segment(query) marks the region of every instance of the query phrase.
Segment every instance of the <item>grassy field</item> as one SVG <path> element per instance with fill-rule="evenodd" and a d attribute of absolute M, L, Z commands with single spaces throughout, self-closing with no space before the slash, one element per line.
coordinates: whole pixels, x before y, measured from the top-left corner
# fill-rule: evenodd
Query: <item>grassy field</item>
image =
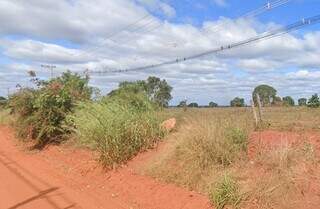
<path fill-rule="evenodd" d="M 301 208 L 307 203 L 305 197 L 313 197 L 316 193 L 307 193 L 310 182 L 320 183 L 320 161 L 315 146 L 308 141 L 306 133 L 317 133 L 320 137 L 320 109 L 315 109 L 303 107 L 275 107 L 263 109 L 263 128 L 256 129 L 251 108 L 218 108 L 206 109 L 190 108 L 185 111 L 181 108 L 166 109 L 155 113 L 157 120 L 161 121 L 173 117 L 177 119 L 177 125 L 174 131 L 165 137 L 165 148 L 160 152 L 142 168 L 140 172 L 169 183 L 173 183 L 207 195 L 216 208 L 221 209 L 227 206 L 234 208 Z M 253 159 L 249 157 L 248 152 L 250 144 L 250 135 L 254 132 L 262 133 L 267 130 L 283 131 L 287 133 L 296 133 L 304 139 L 296 146 L 286 144 L 271 150 L 264 150 L 258 146 L 256 151 L 258 155 Z M 91 136 L 96 135 L 98 141 L 113 133 L 112 127 L 116 127 L 113 122 L 108 125 L 111 114 L 103 109 L 99 115 L 105 117 L 100 125 L 110 127 L 101 129 L 93 123 L 94 119 L 77 117 L 79 130 L 82 130 L 80 125 L 94 125 L 94 127 L 84 127 L 83 132 Z M 0 124 L 8 124 L 12 122 L 8 110 L 0 110 Z M 120 135 L 129 126 L 124 126 L 116 136 Z M 137 125 L 144 127 L 144 123 L 138 121 Z M 98 135 L 95 129 L 104 131 Z M 139 134 L 135 134 L 131 139 L 136 139 Z M 116 142 L 121 143 L 122 138 Z M 84 135 L 86 139 L 90 136 Z"/>
<path fill-rule="evenodd" d="M 175 117 L 179 120 L 177 130 L 166 138 L 167 142 L 167 147 L 142 169 L 142 172 L 164 181 L 176 184 L 208 195 L 213 204 L 218 208 L 223 208 L 226 204 L 234 207 L 275 208 L 285 208 L 286 200 L 297 197 L 296 179 L 310 180 L 310 176 L 300 170 L 302 165 L 312 169 L 320 165 L 319 160 L 314 154 L 314 146 L 306 142 L 300 147 L 294 147 L 287 145 L 270 151 L 259 150 L 259 155 L 255 160 L 249 159 L 247 154 L 248 150 L 249 136 L 255 129 L 253 116 L 251 108 L 216 108 L 212 109 L 189 109 L 185 112 L 181 109 L 170 109 L 161 114 L 165 117 Z M 300 107 L 263 108 L 264 128 L 257 131 L 271 130 L 297 132 L 301 133 L 320 130 L 320 110 Z M 316 172 L 316 177 L 320 179 L 320 173 Z"/>

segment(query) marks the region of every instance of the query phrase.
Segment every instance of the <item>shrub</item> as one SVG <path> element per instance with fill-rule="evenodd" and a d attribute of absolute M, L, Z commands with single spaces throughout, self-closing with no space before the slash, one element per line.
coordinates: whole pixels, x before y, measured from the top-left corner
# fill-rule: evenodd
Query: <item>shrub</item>
<path fill-rule="evenodd" d="M 312 108 L 316 108 L 320 107 L 320 100 L 318 94 L 314 94 L 308 101 L 307 106 Z"/>
<path fill-rule="evenodd" d="M 234 206 L 232 207 L 237 207 L 241 200 L 240 190 L 238 184 L 230 175 L 224 174 L 222 178 L 215 183 L 212 190 L 209 195 L 211 202 L 215 205 L 217 209 L 222 209 L 227 205 Z"/>
<path fill-rule="evenodd" d="M 239 128 L 230 128 L 226 130 L 226 135 L 228 139 L 229 141 L 230 139 L 231 144 L 236 151 L 247 151 L 248 142 L 248 138 L 247 134 L 243 129 Z"/>
<path fill-rule="evenodd" d="M 81 143 L 99 151 L 100 155 L 100 160 L 104 166 L 109 168 L 124 163 L 142 150 L 152 147 L 161 136 L 161 130 L 152 104 L 145 95 L 139 94 L 130 94 L 126 95 L 119 92 L 118 96 L 114 95 L 110 97 L 104 98 L 102 102 L 91 103 L 93 102 L 84 103 L 78 107 L 78 110 L 69 118 L 75 128 L 75 132 Z"/>
<path fill-rule="evenodd" d="M 295 104 L 295 103 L 294 99 L 290 96 L 285 96 L 287 97 L 283 97 L 283 99 L 284 105 L 289 106 L 294 106 Z"/>
<path fill-rule="evenodd" d="M 88 77 L 82 78 L 81 76 L 68 72 L 59 77 L 55 78 L 47 82 L 37 80 L 38 89 L 22 89 L 11 97 L 9 101 L 9 107 L 11 107 L 13 113 L 17 115 L 17 121 L 16 126 L 18 133 L 21 137 L 28 137 L 36 140 L 36 147 L 40 148 L 50 142 L 59 142 L 63 139 L 63 135 L 68 132 L 64 125 L 64 121 L 67 114 L 72 111 L 78 101 L 86 100 L 90 99 L 92 89 L 88 85 Z"/>

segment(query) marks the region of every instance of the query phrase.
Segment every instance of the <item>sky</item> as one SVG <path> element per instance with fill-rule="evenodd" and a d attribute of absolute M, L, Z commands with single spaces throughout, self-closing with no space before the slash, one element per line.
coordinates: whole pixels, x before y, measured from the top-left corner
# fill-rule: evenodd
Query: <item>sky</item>
<path fill-rule="evenodd" d="M 67 70 L 82 73 L 88 68 L 91 77 L 90 85 L 101 89 L 103 95 L 117 87 L 119 82 L 145 79 L 149 76 L 156 76 L 166 80 L 173 88 L 172 106 L 185 99 L 205 105 L 212 101 L 225 106 L 235 97 L 243 97 L 248 104 L 254 87 L 261 84 L 273 85 L 278 91 L 278 95 L 282 97 L 290 95 L 296 100 L 301 97 L 309 97 L 315 93 L 319 93 L 320 81 L 320 24 L 305 27 L 300 30 L 274 38 L 184 62 L 140 71 L 124 72 L 112 72 L 119 69 L 129 69 L 177 59 L 235 43 L 254 37 L 267 31 L 273 30 L 313 16 L 320 15 L 320 0 L 270 0 L 271 5 L 282 4 L 272 9 L 265 9 L 268 1 L 260 0 L 96 0 L 27 0 L 0 0 L 0 95 L 6 95 L 17 90 L 16 85 L 27 87 L 32 86 L 27 72 L 33 69 L 42 80 L 50 78 L 50 71 L 40 66 L 44 64 L 55 66 L 54 77 Z M 93 73 L 96 71 L 107 71 L 103 74 Z"/>

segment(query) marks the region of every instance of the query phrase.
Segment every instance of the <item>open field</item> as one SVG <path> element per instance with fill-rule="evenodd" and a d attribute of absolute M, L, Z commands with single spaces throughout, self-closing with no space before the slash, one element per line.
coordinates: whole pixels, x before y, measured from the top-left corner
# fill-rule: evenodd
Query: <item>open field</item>
<path fill-rule="evenodd" d="M 180 201 L 177 197 L 174 202 L 168 195 L 166 197 L 169 205 L 156 205 L 157 197 L 148 193 L 144 186 L 156 184 L 151 182 L 157 179 L 166 193 L 177 192 L 175 185 L 187 189 L 181 191 L 182 196 L 186 190 L 191 190 L 201 194 L 194 193 L 192 199 L 188 198 L 184 200 L 191 207 L 185 207 L 192 209 L 198 204 L 203 205 L 199 208 L 208 208 L 208 200 L 216 208 L 281 208 L 296 209 L 305 208 L 316 209 L 320 201 L 320 119 L 320 113 L 318 109 L 295 107 L 263 108 L 264 128 L 255 129 L 252 108 L 218 108 L 206 109 L 190 108 L 185 111 L 181 108 L 167 109 L 157 112 L 159 121 L 174 117 L 178 120 L 174 131 L 166 135 L 160 144 L 153 149 L 139 155 L 128 163 L 127 168 L 121 168 L 116 172 L 99 170 L 114 179 L 103 185 L 111 195 L 120 195 L 117 201 L 127 204 L 133 201 L 143 209 L 149 209 L 152 201 L 155 208 L 174 208 L 175 201 Z M 46 149 L 43 153 L 36 154 L 38 160 L 42 158 L 52 160 L 51 166 L 58 166 L 64 170 L 68 167 L 76 172 L 86 172 L 85 176 L 101 179 L 97 181 L 83 176 L 74 177 L 78 182 L 86 182 L 98 197 L 104 191 L 96 187 L 105 180 L 98 173 L 99 163 L 91 160 L 100 158 L 95 152 L 79 148 L 77 140 L 75 139 L 62 146 L 60 150 L 68 154 L 71 158 L 65 158 L 56 152 L 55 148 Z M 2 124 L 12 121 L 12 117 L 2 110 L 1 117 Z M 121 183 L 121 177 L 130 179 L 130 187 L 126 184 Z M 129 197 L 125 195 L 126 192 L 138 192 L 134 195 Z M 71 160 L 79 157 L 80 162 Z M 136 191 L 137 187 L 144 191 L 140 192 Z M 195 197 L 200 201 L 192 202 Z M 63 178 L 58 181 L 70 181 Z M 101 206 L 108 202 L 99 202 Z M 152 198 L 147 200 L 141 196 Z M 166 184 L 172 185 L 166 189 Z M 84 153 L 79 155 L 70 153 Z M 129 169 L 135 174 L 130 174 Z M 130 175 L 138 175 L 137 178 Z M 83 203 L 74 201 L 81 205 Z M 26 154 L 22 154 L 21 159 Z M 73 171 L 68 175 L 73 175 Z"/>
<path fill-rule="evenodd" d="M 177 130 L 166 138 L 166 147 L 151 160 L 141 168 L 141 172 L 162 180 L 182 186 L 208 195 L 213 203 L 219 204 L 219 200 L 231 196 L 235 199 L 219 205 L 230 204 L 238 207 L 249 208 L 305 208 L 317 208 L 316 204 L 320 203 L 320 192 L 319 151 L 320 145 L 319 118 L 320 110 L 294 107 L 268 108 L 263 110 L 263 117 L 268 126 L 255 131 L 253 116 L 250 108 L 189 109 L 185 112 L 181 109 L 170 109 L 165 114 L 181 118 Z M 216 188 L 220 180 L 229 182 L 222 192 L 224 196 L 220 197 Z M 246 137 L 240 145 L 243 149 L 237 148 L 237 144 L 231 144 L 226 142 L 235 139 L 241 142 L 242 137 Z"/>

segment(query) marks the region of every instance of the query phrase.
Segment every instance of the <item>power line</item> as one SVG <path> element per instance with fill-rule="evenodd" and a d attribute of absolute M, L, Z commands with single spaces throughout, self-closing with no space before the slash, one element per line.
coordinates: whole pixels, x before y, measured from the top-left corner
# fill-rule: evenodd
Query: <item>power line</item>
<path fill-rule="evenodd" d="M 252 38 L 248 39 L 235 43 L 223 46 L 197 54 L 185 57 L 167 61 L 156 64 L 143 66 L 134 68 L 110 70 L 96 71 L 88 71 L 91 73 L 96 73 L 100 74 L 107 73 L 124 72 L 137 71 L 141 71 L 149 69 L 161 67 L 163 66 L 175 64 L 203 57 L 209 55 L 228 50 L 253 43 L 270 39 L 281 35 L 286 34 L 292 31 L 297 30 L 308 25 L 318 24 L 320 21 L 320 15 L 307 18 L 303 18 L 302 20 L 278 29 L 265 32 Z"/>
<path fill-rule="evenodd" d="M 268 2 L 264 5 L 258 8 L 245 13 L 233 19 L 238 19 L 245 18 L 245 19 L 249 18 L 253 18 L 258 16 L 266 12 L 268 12 L 274 9 L 289 3 L 289 2 L 293 0 L 274 0 L 276 1 Z M 218 32 L 220 27 L 229 25 L 231 23 L 221 23 L 211 28 L 207 28 L 202 30 L 202 35 L 207 36 L 209 39 L 210 37 L 209 33 Z M 179 43 L 182 44 L 187 43 L 187 41 L 186 41 L 182 42 Z"/>
<path fill-rule="evenodd" d="M 105 38 L 102 40 L 111 40 L 115 42 L 115 40 L 111 38 L 120 33 L 126 31 L 134 32 L 138 32 L 138 31 L 146 33 L 154 31 L 162 26 L 163 24 L 162 22 L 156 23 L 158 24 L 153 25 L 154 19 L 152 19 L 153 17 L 149 14 L 148 14 L 142 18 L 138 21 L 137 20 L 136 24 L 141 22 L 142 20 L 147 19 L 151 19 L 151 21 L 149 21 L 141 26 L 137 28 L 133 27 L 131 31 L 129 26 L 126 29 L 122 30 L 118 33 L 116 33 L 111 36 Z M 269 2 L 262 6 L 256 9 L 250 11 L 246 13 L 235 18 L 235 19 L 244 18 L 252 18 L 264 13 L 272 10 L 288 3 L 293 0 L 274 0 L 276 1 Z M 222 23 L 224 24 L 219 24 L 215 26 L 216 30 L 213 31 L 209 29 L 211 28 L 203 29 L 202 31 L 202 35 L 204 35 L 210 38 L 209 33 L 217 32 L 220 31 L 216 29 L 223 27 L 222 26 L 228 25 L 228 23 Z M 98 49 L 104 46 L 104 44 L 95 47 L 86 52 L 81 53 L 75 56 L 79 56 L 86 53 L 92 53 Z M 173 47 L 178 47 L 183 44 L 188 42 L 184 41 L 176 44 L 174 39 Z M 132 41 L 132 37 L 122 40 L 121 39 L 121 44 L 127 43 L 130 41 Z M 131 26 L 136 25 L 134 24 L 130 24 Z"/>

